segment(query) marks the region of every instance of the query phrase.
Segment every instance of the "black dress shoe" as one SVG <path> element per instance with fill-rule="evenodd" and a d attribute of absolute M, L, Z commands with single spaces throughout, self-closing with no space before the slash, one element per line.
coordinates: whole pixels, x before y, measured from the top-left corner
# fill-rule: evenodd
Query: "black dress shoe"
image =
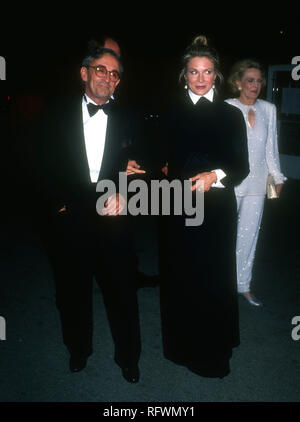
<path fill-rule="evenodd" d="M 84 355 L 80 355 L 74 354 L 70 356 L 69 367 L 71 372 L 78 372 L 82 370 L 86 367 L 88 357 Z"/>
<path fill-rule="evenodd" d="M 136 366 L 120 368 L 122 369 L 122 374 L 126 381 L 130 382 L 131 383 L 137 383 L 139 380 L 139 369 L 137 365 Z"/>

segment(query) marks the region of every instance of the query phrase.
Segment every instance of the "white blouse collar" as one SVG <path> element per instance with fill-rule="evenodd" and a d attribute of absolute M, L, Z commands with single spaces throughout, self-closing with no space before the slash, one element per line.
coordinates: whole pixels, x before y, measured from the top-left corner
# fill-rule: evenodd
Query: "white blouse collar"
<path fill-rule="evenodd" d="M 188 93 L 193 103 L 196 104 L 198 101 L 202 96 L 194 93 L 193 93 L 189 88 Z M 214 93 L 214 89 L 212 88 L 204 95 L 202 95 L 211 102 L 213 102 Z"/>

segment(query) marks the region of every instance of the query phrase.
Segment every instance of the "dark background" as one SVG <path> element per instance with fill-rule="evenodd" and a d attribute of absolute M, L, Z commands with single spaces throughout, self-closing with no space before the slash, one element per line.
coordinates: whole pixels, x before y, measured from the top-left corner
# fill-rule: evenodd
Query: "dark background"
<path fill-rule="evenodd" d="M 29 108 L 41 98 L 47 99 L 75 91 L 80 87 L 78 71 L 86 41 L 93 35 L 110 34 L 120 41 L 125 69 L 125 74 L 118 93 L 123 101 L 134 102 L 149 111 L 159 111 L 179 87 L 177 83 L 182 51 L 195 35 L 203 33 L 211 38 L 219 52 L 225 79 L 234 60 L 251 56 L 260 60 L 266 65 L 291 63 L 292 57 L 300 55 L 299 29 L 292 22 L 293 15 L 299 15 L 289 4 L 272 4 L 263 18 L 262 13 L 265 4 L 239 2 L 237 6 L 226 3 L 224 12 L 219 5 L 211 2 L 205 11 L 202 3 L 141 3 L 132 7 L 126 2 L 121 10 L 118 3 L 79 3 L 72 3 L 62 12 L 63 4 L 43 3 L 30 9 L 27 3 L 23 6 L 15 2 L 7 14 L 2 3 L 0 18 L 0 56 L 5 57 L 7 64 L 7 81 L 0 81 L 1 106 L 0 143 L 0 168 L 1 216 L 1 315 L 7 319 L 8 341 L 1 342 L 1 400 L 21 402 L 32 401 L 94 401 L 98 402 L 131 401 L 281 401 L 299 401 L 299 343 L 291 339 L 291 320 L 299 311 L 299 182 L 288 181 L 279 202 L 267 201 L 257 250 L 254 291 L 266 306 L 263 310 L 252 309 L 240 299 L 242 348 L 234 356 L 232 376 L 220 384 L 194 376 L 162 359 L 160 332 L 158 293 L 156 289 L 140 289 L 141 308 L 144 335 L 141 385 L 129 386 L 122 382 L 118 368 L 112 364 L 111 352 L 112 346 L 102 306 L 96 306 L 96 352 L 90 360 L 87 372 L 83 371 L 75 381 L 67 372 L 66 364 L 67 360 L 59 335 L 59 325 L 53 299 L 54 295 L 51 273 L 39 242 L 28 223 L 39 210 L 39 203 L 32 195 L 27 177 L 34 159 L 35 146 L 30 135 L 30 126 L 38 120 L 39 108 Z M 8 129 L 8 113 L 18 104 L 22 112 L 15 120 L 16 137 Z M 36 99 L 34 103 L 18 102 L 23 97 Z M 279 6 L 288 12 L 288 20 L 283 15 L 283 10 L 273 12 Z M 260 413 L 261 408 L 253 408 Z"/>
<path fill-rule="evenodd" d="M 144 3 L 133 7 L 128 4 L 121 9 L 119 3 L 85 3 L 62 11 L 57 5 L 50 8 L 47 4 L 31 10 L 26 7 L 9 12 L 6 17 L 6 25 L 1 26 L 0 54 L 6 58 L 7 66 L 7 82 L 1 81 L 1 92 L 6 84 L 11 99 L 18 93 L 31 91 L 53 96 L 75 91 L 80 88 L 79 69 L 87 41 L 92 37 L 99 37 L 103 34 L 110 34 L 118 40 L 121 47 L 125 71 L 124 77 L 117 94 L 126 101 L 150 108 L 156 109 L 165 104 L 178 86 L 177 80 L 180 69 L 180 60 L 183 50 L 196 34 L 205 34 L 210 38 L 220 55 L 222 70 L 226 80 L 231 66 L 236 60 L 247 57 L 252 57 L 261 61 L 265 65 L 291 63 L 292 57 L 300 54 L 298 28 L 291 20 L 294 13 L 291 9 L 287 20 L 281 11 L 275 13 L 273 9 L 262 18 L 260 4 L 240 3 L 237 11 L 231 4 L 225 12 L 216 4 L 209 5 L 209 10 L 204 10 L 201 3 L 178 4 L 170 6 L 164 4 Z M 224 85 L 224 97 L 228 93 Z"/>
<path fill-rule="evenodd" d="M 181 68 L 181 57 L 185 48 L 197 34 L 206 34 L 219 53 L 222 71 L 226 82 L 231 67 L 236 60 L 251 57 L 261 61 L 266 69 L 273 64 L 290 64 L 293 57 L 300 55 L 298 25 L 291 22 L 295 10 L 288 10 L 287 19 L 282 11 L 267 10 L 267 14 L 262 16 L 261 4 L 239 3 L 237 10 L 232 4 L 225 5 L 225 10 L 220 9 L 220 4 L 211 3 L 205 7 L 202 3 L 177 3 L 173 5 L 148 3 L 130 4 L 85 2 L 62 9 L 62 4 L 47 3 L 32 7 L 12 4 L 9 11 L 1 10 L 0 41 L 0 55 L 6 59 L 6 81 L 0 81 L 1 139 L 1 181 L 11 197 L 15 198 L 15 190 L 27 192 L 30 178 L 36 178 L 32 172 L 37 147 L 33 140 L 32 129 L 36 128 L 47 105 L 63 96 L 80 92 L 82 88 L 79 73 L 80 66 L 89 39 L 109 35 L 115 38 L 120 44 L 125 71 L 115 96 L 123 103 L 128 103 L 140 109 L 148 120 L 150 137 L 157 120 L 148 116 L 159 116 L 160 112 L 183 87 L 178 84 L 178 78 Z M 227 98 L 231 95 L 225 83 L 220 92 L 222 98 Z"/>

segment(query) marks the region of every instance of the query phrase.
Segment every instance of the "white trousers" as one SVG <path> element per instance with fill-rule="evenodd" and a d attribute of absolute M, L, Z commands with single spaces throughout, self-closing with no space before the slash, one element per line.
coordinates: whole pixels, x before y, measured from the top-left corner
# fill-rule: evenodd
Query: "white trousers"
<path fill-rule="evenodd" d="M 250 284 L 252 276 L 252 271 L 254 260 L 256 247 L 263 213 L 265 196 L 237 196 L 238 221 L 237 234 L 236 254 L 237 274 L 237 288 L 239 293 L 241 293 L 250 291 Z"/>

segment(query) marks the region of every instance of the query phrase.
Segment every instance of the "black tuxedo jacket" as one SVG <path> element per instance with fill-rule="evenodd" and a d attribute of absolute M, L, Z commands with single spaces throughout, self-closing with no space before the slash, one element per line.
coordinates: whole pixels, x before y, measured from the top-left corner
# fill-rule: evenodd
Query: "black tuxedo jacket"
<path fill-rule="evenodd" d="M 100 194 L 96 192 L 96 185 L 91 183 L 85 146 L 82 111 L 82 97 L 66 100 L 45 115 L 40 145 L 39 162 L 40 184 L 39 191 L 44 205 L 48 212 L 57 212 L 64 204 L 70 213 L 83 215 L 96 212 L 96 201 Z M 119 172 L 126 170 L 128 159 L 134 159 L 136 154 L 143 142 L 143 121 L 136 110 L 116 104 L 112 102 L 108 116 L 106 136 L 103 158 L 98 181 L 106 179 L 114 181 L 118 188 Z"/>

